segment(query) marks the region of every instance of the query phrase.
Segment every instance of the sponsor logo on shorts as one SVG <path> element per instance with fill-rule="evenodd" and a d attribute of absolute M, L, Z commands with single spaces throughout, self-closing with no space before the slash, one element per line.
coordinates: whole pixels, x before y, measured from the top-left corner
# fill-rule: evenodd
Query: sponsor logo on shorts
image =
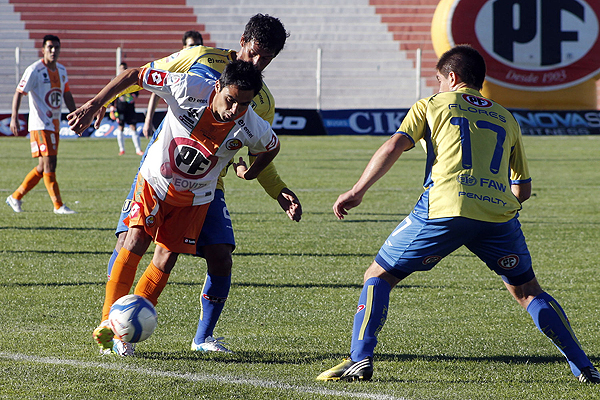
<path fill-rule="evenodd" d="M 229 150 L 237 150 L 241 148 L 243 146 L 242 142 L 238 139 L 232 139 L 228 141 L 227 141 L 225 145 L 225 147 Z"/>
<path fill-rule="evenodd" d="M 132 200 L 130 199 L 126 199 L 123 204 L 121 213 L 129 213 L 131 210 Z"/>
<path fill-rule="evenodd" d="M 425 257 L 422 262 L 423 265 L 426 265 L 435 263 L 439 262 L 442 258 L 441 256 L 435 255 L 432 255 Z"/>
<path fill-rule="evenodd" d="M 356 313 L 357 314 L 365 309 L 365 305 L 363 304 L 359 304 L 357 308 Z"/>
<path fill-rule="evenodd" d="M 518 256 L 513 254 L 514 255 L 508 255 L 498 259 L 497 264 L 503 269 L 507 270 L 511 270 L 518 266 L 519 264 L 519 258 Z"/>
<path fill-rule="evenodd" d="M 184 238 L 184 243 L 187 244 L 194 245 L 196 244 L 196 240 L 194 239 L 188 238 Z"/>
<path fill-rule="evenodd" d="M 130 210 L 129 215 L 130 218 L 136 218 L 139 216 L 141 208 L 141 203 L 137 202 L 132 202 L 130 206 Z"/>
<path fill-rule="evenodd" d="M 146 217 L 145 222 L 146 226 L 151 227 L 155 224 L 156 221 L 155 216 L 151 215 Z"/>

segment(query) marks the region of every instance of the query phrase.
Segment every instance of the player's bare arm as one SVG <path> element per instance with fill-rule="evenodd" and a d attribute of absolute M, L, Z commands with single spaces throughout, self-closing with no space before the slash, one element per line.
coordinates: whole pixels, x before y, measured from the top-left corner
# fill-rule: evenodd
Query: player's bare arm
<path fill-rule="evenodd" d="M 389 171 L 392 166 L 398 159 L 404 151 L 413 147 L 412 141 L 406 136 L 402 134 L 395 134 L 382 145 L 374 154 L 357 182 L 351 190 L 339 196 L 333 207 L 334 213 L 338 219 L 343 219 L 348 210 L 357 206 L 361 203 L 364 195 L 370 187 Z"/>
<path fill-rule="evenodd" d="M 279 143 L 274 149 L 266 152 L 260 153 L 252 164 L 249 169 L 241 156 L 238 163 L 233 162 L 233 166 L 237 176 L 241 178 L 246 180 L 250 180 L 255 179 L 262 170 L 275 158 L 278 153 L 280 149 Z"/>
<path fill-rule="evenodd" d="M 69 91 L 70 92 L 65 92 L 63 96 L 65 104 L 66 105 L 68 110 L 71 112 L 75 111 L 77 107 L 76 106 L 72 93 Z"/>
<path fill-rule="evenodd" d="M 15 91 L 12 104 L 12 111 L 10 125 L 10 130 L 14 136 L 18 136 L 20 129 L 20 124 L 18 116 L 18 113 L 23 95 L 24 94 L 18 91 Z"/>
<path fill-rule="evenodd" d="M 149 100 L 143 128 L 143 133 L 146 139 L 154 133 L 154 127 L 152 121 L 159 101 L 159 97 L 154 93 L 152 93 Z"/>
<path fill-rule="evenodd" d="M 511 184 L 511 190 L 512 192 L 519 201 L 521 203 L 522 203 L 531 197 L 532 187 L 531 180 L 530 182 L 518 184 Z"/>
<path fill-rule="evenodd" d="M 67 116 L 70 128 L 79 135 L 96 119 L 95 127 L 98 128 L 101 120 L 104 115 L 105 109 L 104 105 L 117 95 L 129 87 L 137 83 L 140 68 L 131 68 L 124 71 L 115 78 L 107 85 L 93 98 Z"/>

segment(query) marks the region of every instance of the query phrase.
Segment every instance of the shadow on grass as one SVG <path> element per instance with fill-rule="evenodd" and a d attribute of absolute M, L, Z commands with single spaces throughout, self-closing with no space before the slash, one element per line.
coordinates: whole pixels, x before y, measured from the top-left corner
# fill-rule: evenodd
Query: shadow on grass
<path fill-rule="evenodd" d="M 29 250 L 2 250 L 1 253 L 10 254 L 48 254 L 71 255 L 105 255 L 109 257 L 112 253 L 112 251 L 68 251 L 44 250 L 33 250 L 27 249 Z"/>
<path fill-rule="evenodd" d="M 153 360 L 161 360 L 166 361 L 170 360 L 205 361 L 218 362 L 226 364 L 291 364 L 296 365 L 320 363 L 329 360 L 333 363 L 339 362 L 349 354 L 332 353 L 326 354 L 269 352 L 263 350 L 259 351 L 239 351 L 232 354 L 207 353 L 186 351 L 166 352 L 145 352 L 140 349 L 136 353 L 137 357 Z M 563 356 L 515 356 L 511 355 L 479 356 L 474 357 L 466 356 L 431 355 L 397 354 L 376 354 L 374 362 L 396 362 L 400 363 L 421 361 L 430 362 L 449 362 L 454 363 L 489 362 L 509 365 L 514 364 L 533 364 L 566 363 Z M 592 362 L 597 363 L 597 358 L 592 358 Z"/>
<path fill-rule="evenodd" d="M 41 231 L 85 231 L 85 232 L 98 231 L 102 232 L 109 231 L 114 232 L 116 228 L 91 228 L 86 226 L 76 227 L 67 227 L 45 226 L 31 226 L 27 227 L 23 226 L 0 226 L 0 230 L 15 230 L 28 231 L 32 230 Z"/>

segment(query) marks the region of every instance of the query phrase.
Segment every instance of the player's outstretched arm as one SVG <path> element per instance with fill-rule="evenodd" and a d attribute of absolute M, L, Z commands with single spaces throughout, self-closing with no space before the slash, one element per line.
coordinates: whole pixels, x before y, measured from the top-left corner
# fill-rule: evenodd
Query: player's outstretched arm
<path fill-rule="evenodd" d="M 356 207 L 361 203 L 364 195 L 371 186 L 387 173 L 387 172 L 398 159 L 404 151 L 413 147 L 413 143 L 408 137 L 403 134 L 395 134 L 382 145 L 374 154 L 357 182 L 351 190 L 339 196 L 333 207 L 334 213 L 338 219 L 343 219 L 349 209 Z"/>
<path fill-rule="evenodd" d="M 93 98 L 67 116 L 70 128 L 79 135 L 96 119 L 95 127 L 98 128 L 101 120 L 104 115 L 105 109 L 104 105 L 117 95 L 129 87 L 137 83 L 140 68 L 132 68 L 124 71 L 115 78 L 107 85 Z"/>

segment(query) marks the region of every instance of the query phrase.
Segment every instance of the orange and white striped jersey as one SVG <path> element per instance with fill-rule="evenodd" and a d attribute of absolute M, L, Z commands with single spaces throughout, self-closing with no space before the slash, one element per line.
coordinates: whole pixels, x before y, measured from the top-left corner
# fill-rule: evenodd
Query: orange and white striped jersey
<path fill-rule="evenodd" d="M 174 73 L 145 67 L 140 73 L 138 85 L 161 96 L 169 106 L 168 112 L 156 135 L 156 141 L 150 146 L 140 169 L 140 173 L 156 192 L 160 199 L 174 206 L 200 205 L 212 201 L 219 174 L 240 148 L 246 145 L 253 154 L 274 150 L 280 142 L 269 124 L 257 115 L 250 107 L 238 118 L 229 122 L 218 122 L 209 108 L 214 94 L 214 80 L 185 73 Z"/>
<path fill-rule="evenodd" d="M 60 124 L 61 112 L 63 101 L 63 93 L 70 91 L 68 83 L 68 77 L 66 69 L 62 64 L 57 63 L 54 71 L 49 70 L 41 59 L 30 65 L 25 71 L 20 82 L 17 87 L 17 91 L 29 96 L 29 111 L 28 128 L 30 131 L 35 130 L 45 130 L 58 132 Z"/>

